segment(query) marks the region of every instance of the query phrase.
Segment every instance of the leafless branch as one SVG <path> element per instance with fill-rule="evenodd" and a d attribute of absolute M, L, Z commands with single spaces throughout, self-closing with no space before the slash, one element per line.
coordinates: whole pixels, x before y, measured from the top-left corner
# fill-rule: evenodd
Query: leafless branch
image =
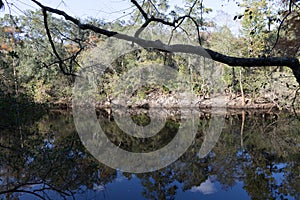
<path fill-rule="evenodd" d="M 181 23 L 183 23 L 184 19 L 187 18 L 189 19 L 194 23 L 196 30 L 198 38 L 199 45 L 203 45 L 202 44 L 199 28 L 200 28 L 198 24 L 194 18 L 189 15 L 188 15 L 181 17 L 177 19 L 177 22 L 180 21 L 182 22 L 177 26 L 180 26 Z"/>
<path fill-rule="evenodd" d="M 48 11 L 49 12 L 54 13 L 63 17 L 67 20 L 77 25 L 80 29 L 85 30 L 90 30 L 96 33 L 104 35 L 110 37 L 114 37 L 123 40 L 132 42 L 137 44 L 144 48 L 151 48 L 159 50 L 165 52 L 184 53 L 188 53 L 202 56 L 213 60 L 219 62 L 226 64 L 230 66 L 256 67 L 275 66 L 286 66 L 292 69 L 292 70 L 299 84 L 300 82 L 300 66 L 298 58 L 288 57 L 277 57 L 245 58 L 241 58 L 228 56 L 209 49 L 205 49 L 200 46 L 186 45 L 182 44 L 170 45 L 165 44 L 158 40 L 155 41 L 143 39 L 103 29 L 90 24 L 83 24 L 77 19 L 69 15 L 63 11 L 55 9 L 45 6 L 37 1 L 35 0 L 31 0 L 35 3 L 42 8 L 44 12 Z"/>
<path fill-rule="evenodd" d="M 166 25 L 173 27 L 174 27 L 176 23 L 175 21 L 173 22 L 169 22 L 159 18 L 155 18 L 153 15 L 152 17 L 147 19 L 145 23 L 143 24 L 141 28 L 140 27 L 136 33 L 135 32 L 135 37 L 139 37 L 139 36 L 144 29 L 152 22 L 156 22 Z"/>
<path fill-rule="evenodd" d="M 283 25 L 285 21 L 292 12 L 292 4 L 293 0 L 290 0 L 289 6 L 289 10 L 288 11 L 284 17 L 281 21 L 279 26 L 277 32 L 276 40 L 272 48 L 271 47 L 271 51 L 274 50 L 274 49 L 278 43 L 280 37 L 280 33 Z"/>
<path fill-rule="evenodd" d="M 186 18 L 190 19 L 194 24 L 196 28 L 196 30 L 198 37 L 198 41 L 200 45 L 202 44 L 201 39 L 199 28 L 200 28 L 198 24 L 194 18 L 190 16 L 194 8 L 198 2 L 198 0 L 195 0 L 192 6 L 191 6 L 188 14 L 183 16 L 179 17 L 172 22 L 167 21 L 163 19 L 152 16 L 149 18 L 147 14 L 141 6 L 134 0 L 130 1 L 135 5 L 143 16 L 145 20 L 145 23 L 136 31 L 135 36 L 135 37 L 139 37 L 139 36 L 142 32 L 151 22 L 155 22 L 163 24 L 169 26 L 174 27 L 174 31 L 175 30 L 183 23 Z M 151 0 L 151 4 L 152 3 L 154 7 L 154 5 Z M 202 5 L 202 0 L 201 3 Z"/>
<path fill-rule="evenodd" d="M 193 11 L 193 10 L 197 4 L 198 2 L 198 0 L 196 0 L 192 3 L 194 4 L 190 7 L 190 10 L 188 14 L 190 16 Z M 204 1 L 201 1 L 201 5 L 202 3 Z"/>
<path fill-rule="evenodd" d="M 47 36 L 51 46 L 53 52 L 59 61 L 58 65 L 59 65 L 60 70 L 64 73 L 62 74 L 69 75 L 74 75 L 74 74 L 66 72 L 64 68 L 64 63 L 62 59 L 59 55 L 56 49 L 54 42 L 53 42 L 51 34 L 49 29 L 47 17 L 48 17 L 47 14 L 47 10 L 45 9 L 41 10 L 43 11 L 44 20 L 44 24 L 46 31 Z"/>
<path fill-rule="evenodd" d="M 148 0 L 150 3 L 154 8 L 157 12 L 157 13 L 161 14 L 157 7 L 156 6 L 153 2 L 152 0 Z"/>
<path fill-rule="evenodd" d="M 295 95 L 294 95 L 292 103 L 292 107 L 294 111 L 294 112 L 296 115 L 297 116 L 296 110 L 295 107 L 295 103 L 300 89 L 299 85 L 298 87 L 295 91 Z"/>
<path fill-rule="evenodd" d="M 138 9 L 146 21 L 149 19 L 147 14 L 143 9 L 138 3 L 136 0 L 131 0 L 131 1 Z"/>

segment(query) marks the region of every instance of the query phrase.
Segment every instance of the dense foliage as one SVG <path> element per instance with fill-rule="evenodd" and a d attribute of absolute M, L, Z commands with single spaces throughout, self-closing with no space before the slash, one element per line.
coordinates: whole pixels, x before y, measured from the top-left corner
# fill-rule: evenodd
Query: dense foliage
<path fill-rule="evenodd" d="M 43 15 L 40 11 L 27 11 L 24 15 L 16 16 L 4 15 L 0 21 L 0 48 L 1 54 L 0 61 L 1 65 L 0 72 L 1 77 L 0 90 L 1 97 L 26 97 L 35 102 L 61 102 L 69 103 L 72 97 L 72 89 L 75 77 L 71 76 L 66 76 L 62 73 L 62 69 L 69 74 L 75 74 L 86 60 L 87 56 L 96 48 L 103 45 L 107 37 L 88 31 L 79 30 L 75 25 L 61 19 L 48 14 L 48 25 L 54 46 L 48 40 L 47 31 L 44 26 Z M 242 57 L 298 56 L 298 42 L 297 37 L 299 25 L 297 19 L 298 7 L 294 7 L 291 14 L 287 15 L 289 3 L 280 1 L 252 1 L 244 0 L 240 2 L 241 13 L 235 16 L 232 21 L 243 24 L 239 34 L 231 32 L 230 27 L 224 26 L 217 26 L 215 22 L 209 19 L 208 14 L 213 10 L 208 8 L 200 1 L 187 1 L 185 7 L 175 7 L 172 11 L 167 1 L 147 1 L 141 5 L 143 9 L 153 16 L 166 20 L 171 20 L 177 16 L 187 15 L 189 18 L 180 22 L 180 30 L 174 30 L 170 33 L 170 28 L 161 24 L 151 23 L 147 28 L 139 33 L 142 38 L 159 39 L 166 42 L 170 39 L 169 35 L 179 34 L 182 40 L 192 44 L 200 43 L 204 47 L 210 48 L 226 55 Z M 229 67 L 219 63 L 215 64 L 224 68 L 221 79 L 226 87 L 220 89 L 225 91 L 230 100 L 242 105 L 252 103 L 270 103 L 279 108 L 289 108 L 296 105 L 297 100 L 298 85 L 290 69 L 282 67 L 257 67 L 247 68 Z M 144 50 L 122 57 L 113 64 L 113 70 L 107 71 L 99 92 L 102 96 L 99 100 L 106 101 L 113 98 L 117 80 L 131 68 L 143 65 L 146 61 L 171 65 L 176 67 L 178 71 L 191 77 L 191 84 L 196 95 L 209 98 L 209 93 L 214 90 L 207 82 L 206 77 L 201 76 L 196 66 L 191 66 L 188 60 L 179 56 L 174 56 L 161 52 L 151 52 Z M 87 19 L 85 22 L 110 30 L 127 31 L 140 27 L 143 23 L 141 13 L 138 9 L 128 21 L 116 21 L 108 24 L 96 19 Z M 138 99 L 146 99 L 148 94 L 157 91 L 168 94 L 169 90 L 163 87 L 152 86 L 136 93 Z M 170 34 L 162 38 L 168 31 Z M 59 54 L 60 58 L 57 57 L 56 52 Z"/>

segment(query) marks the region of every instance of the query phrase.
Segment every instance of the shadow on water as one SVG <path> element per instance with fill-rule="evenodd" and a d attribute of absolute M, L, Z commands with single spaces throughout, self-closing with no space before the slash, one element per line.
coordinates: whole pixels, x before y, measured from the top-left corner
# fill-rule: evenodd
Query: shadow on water
<path fill-rule="evenodd" d="M 41 112 L 36 109 L 26 109 L 23 104 L 20 113 L 16 115 L 9 111 L 4 111 L 3 104 L 1 108 L 0 155 L 0 199 L 145 199 L 266 199 L 299 199 L 300 177 L 300 121 L 288 113 L 264 113 L 254 112 L 226 113 L 223 131 L 217 143 L 211 152 L 205 158 L 200 158 L 198 154 L 211 118 L 211 114 L 202 112 L 195 141 L 185 154 L 174 163 L 165 168 L 155 172 L 138 174 L 124 173 L 105 166 L 98 162 L 84 147 L 76 131 L 71 113 L 63 112 Z M 181 121 L 176 116 L 168 117 L 165 126 L 157 136 L 142 140 L 127 135 L 120 130 L 110 115 L 105 110 L 99 113 L 100 124 L 112 142 L 129 151 L 142 152 L 152 151 L 165 145 L 175 136 Z M 131 116 L 137 124 L 143 125 L 148 124 L 150 119 L 147 113 L 142 112 Z M 15 110 L 11 106 L 9 110 Z"/>

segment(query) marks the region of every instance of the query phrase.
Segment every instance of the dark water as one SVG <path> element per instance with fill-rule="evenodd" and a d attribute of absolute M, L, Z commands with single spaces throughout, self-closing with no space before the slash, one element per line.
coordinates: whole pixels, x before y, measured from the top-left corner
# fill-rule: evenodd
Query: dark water
<path fill-rule="evenodd" d="M 300 199 L 300 120 L 291 113 L 271 113 L 248 112 L 226 114 L 223 130 L 216 144 L 210 153 L 205 158 L 200 158 L 198 152 L 204 140 L 205 132 L 211 119 L 210 114 L 201 115 L 195 140 L 186 153 L 174 163 L 158 171 L 139 174 L 123 173 L 105 166 L 97 161 L 86 149 L 82 144 L 76 131 L 71 113 L 61 112 L 49 112 L 44 114 L 32 112 L 14 115 L 2 112 L 0 124 L 0 199 L 213 199 Z M 106 112 L 100 112 L 99 116 L 101 124 L 111 141 L 129 151 L 150 151 L 167 143 L 176 135 L 180 121 L 175 117 L 168 118 L 167 122 L 159 137 L 155 137 L 148 141 L 140 143 L 122 133 L 113 120 Z M 147 114 L 138 114 L 132 117 L 137 124 L 144 125 L 149 121 Z"/>

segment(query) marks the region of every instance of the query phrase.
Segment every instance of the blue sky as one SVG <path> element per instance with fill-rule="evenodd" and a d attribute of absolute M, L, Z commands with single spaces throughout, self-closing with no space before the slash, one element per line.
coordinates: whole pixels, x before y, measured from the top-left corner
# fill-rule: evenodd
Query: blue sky
<path fill-rule="evenodd" d="M 131 10 L 132 5 L 129 0 L 39 0 L 44 4 L 52 7 L 61 9 L 74 16 L 81 17 L 79 18 L 92 17 L 101 18 L 110 21 L 118 19 L 123 17 L 129 14 Z M 204 5 L 213 9 L 215 11 L 208 17 L 215 20 L 220 26 L 226 24 L 233 29 L 231 30 L 238 31 L 238 24 L 232 20 L 234 15 L 240 11 L 239 7 L 236 4 L 233 0 L 227 1 L 229 0 L 204 0 Z M 21 14 L 21 10 L 28 9 L 32 9 L 32 6 L 37 8 L 31 1 L 27 0 L 9 0 L 14 3 L 11 7 L 12 14 Z M 183 0 L 170 0 L 170 3 L 174 6 L 175 4 L 179 6 L 183 4 Z M 5 13 L 7 13 L 9 9 L 6 8 Z M 225 15 L 224 13 L 228 13 L 230 15 Z"/>

